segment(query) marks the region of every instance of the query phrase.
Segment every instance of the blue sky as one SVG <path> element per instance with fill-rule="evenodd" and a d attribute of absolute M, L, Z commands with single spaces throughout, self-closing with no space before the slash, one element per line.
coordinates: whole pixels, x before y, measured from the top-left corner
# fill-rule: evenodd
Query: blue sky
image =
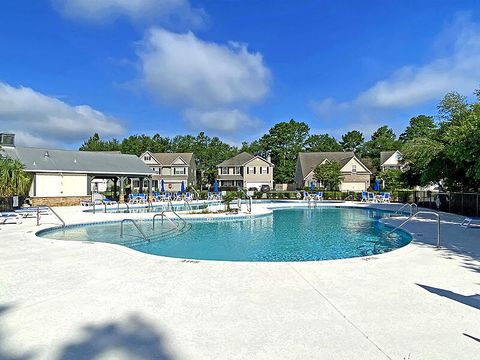
<path fill-rule="evenodd" d="M 96 131 L 106 138 L 145 133 L 169 136 L 204 131 L 234 144 L 257 138 L 277 122 L 293 119 L 307 122 L 314 133 L 329 133 L 336 137 L 351 129 L 360 129 L 368 137 L 375 128 L 387 123 L 399 133 L 411 117 L 420 113 L 435 114 L 438 101 L 448 90 L 456 90 L 469 96 L 480 82 L 480 4 L 476 1 L 358 1 L 140 0 L 25 0 L 1 4 L 0 16 L 0 122 L 2 130 L 16 132 L 19 143 L 74 148 Z"/>

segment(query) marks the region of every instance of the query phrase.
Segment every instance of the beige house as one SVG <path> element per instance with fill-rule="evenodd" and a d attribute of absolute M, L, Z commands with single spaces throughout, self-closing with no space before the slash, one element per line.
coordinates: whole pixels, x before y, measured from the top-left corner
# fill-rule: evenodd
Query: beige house
<path fill-rule="evenodd" d="M 397 151 L 382 151 L 380 154 L 380 167 L 382 171 L 389 170 L 402 170 L 402 166 L 401 162 L 402 158 L 402 153 L 401 155 L 400 151 L 396 150 Z"/>
<path fill-rule="evenodd" d="M 254 187 L 258 189 L 263 185 L 267 185 L 273 188 L 273 170 L 274 166 L 269 159 L 264 159 L 263 157 L 252 155 L 243 151 L 242 153 L 224 161 L 217 166 L 218 171 L 217 179 L 220 187 L 239 187 L 248 189 Z"/>
<path fill-rule="evenodd" d="M 312 181 L 314 182 L 316 187 L 322 187 L 322 184 L 316 181 L 314 175 L 314 171 L 317 166 L 329 162 L 338 162 L 341 166 L 341 171 L 343 178 L 340 188 L 341 191 L 366 191 L 370 185 L 371 172 L 353 152 L 309 152 L 305 153 L 299 153 L 297 160 L 295 180 L 297 188 L 301 189 L 305 187 L 309 187 Z"/>
<path fill-rule="evenodd" d="M 181 188 L 181 184 L 183 181 L 185 188 L 192 186 L 196 186 L 196 165 L 193 153 L 154 153 L 147 151 L 141 155 L 140 158 L 145 164 L 153 170 L 154 174 L 152 177 L 152 189 L 161 190 L 161 180 L 164 179 L 164 191 L 179 191 Z M 140 186 L 140 179 L 133 180 L 133 188 L 138 189 Z M 146 187 L 144 183 L 142 187 Z"/>

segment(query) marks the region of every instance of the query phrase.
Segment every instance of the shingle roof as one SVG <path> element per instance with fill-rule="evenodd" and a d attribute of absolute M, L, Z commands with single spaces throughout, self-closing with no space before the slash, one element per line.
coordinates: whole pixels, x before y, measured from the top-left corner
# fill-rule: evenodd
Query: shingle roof
<path fill-rule="evenodd" d="M 240 166 L 246 163 L 256 157 L 256 156 L 253 155 L 246 152 L 243 152 L 231 158 L 226 160 L 216 166 Z"/>
<path fill-rule="evenodd" d="M 26 170 L 30 172 L 66 172 L 96 174 L 140 175 L 149 175 L 153 173 L 151 169 L 144 164 L 137 156 L 116 153 L 62 150 L 41 148 L 19 147 L 3 147 L 2 149 L 5 156 L 18 160 L 24 164 Z"/>
<path fill-rule="evenodd" d="M 151 155 L 162 165 L 166 165 L 164 166 L 170 165 L 179 157 L 180 157 L 188 164 L 190 163 L 193 157 L 193 153 L 151 153 Z"/>
<path fill-rule="evenodd" d="M 382 165 L 397 151 L 382 151 L 380 154 L 380 165 Z"/>
<path fill-rule="evenodd" d="M 303 178 L 304 178 L 313 170 L 326 159 L 340 163 L 342 167 L 350 160 L 355 156 L 353 152 L 304 152 L 298 154 L 298 158 L 300 166 L 300 170 Z"/>

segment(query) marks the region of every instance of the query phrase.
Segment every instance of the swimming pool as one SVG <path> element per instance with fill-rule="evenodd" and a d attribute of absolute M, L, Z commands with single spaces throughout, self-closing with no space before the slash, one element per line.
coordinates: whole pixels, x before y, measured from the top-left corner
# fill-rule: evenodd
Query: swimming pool
<path fill-rule="evenodd" d="M 411 236 L 402 230 L 386 236 L 391 229 L 377 220 L 385 215 L 385 211 L 357 208 L 317 207 L 319 208 L 293 208 L 277 209 L 270 215 L 245 219 L 192 221 L 183 231 L 176 231 L 175 226 L 166 220 L 163 224 L 158 218 L 153 231 L 152 220 L 137 221 L 139 226 L 149 239 L 145 241 L 132 223 L 125 223 L 124 237 L 120 237 L 120 225 L 118 221 L 68 226 L 64 228 L 46 229 L 37 233 L 38 236 L 55 239 L 85 241 L 96 241 L 120 244 L 145 253 L 178 258 L 206 260 L 245 261 L 304 261 L 349 258 L 384 253 L 406 245 L 411 241 Z"/>

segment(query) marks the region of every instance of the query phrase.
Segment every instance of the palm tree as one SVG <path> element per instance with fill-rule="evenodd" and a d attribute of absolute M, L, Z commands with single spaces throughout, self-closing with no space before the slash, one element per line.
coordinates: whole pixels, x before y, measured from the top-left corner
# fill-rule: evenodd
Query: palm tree
<path fill-rule="evenodd" d="M 20 161 L 4 157 L 0 158 L 0 196 L 4 197 L 8 197 L 16 195 L 27 195 L 30 188 L 31 183 L 32 179 L 31 175 L 24 171 L 24 165 Z"/>

